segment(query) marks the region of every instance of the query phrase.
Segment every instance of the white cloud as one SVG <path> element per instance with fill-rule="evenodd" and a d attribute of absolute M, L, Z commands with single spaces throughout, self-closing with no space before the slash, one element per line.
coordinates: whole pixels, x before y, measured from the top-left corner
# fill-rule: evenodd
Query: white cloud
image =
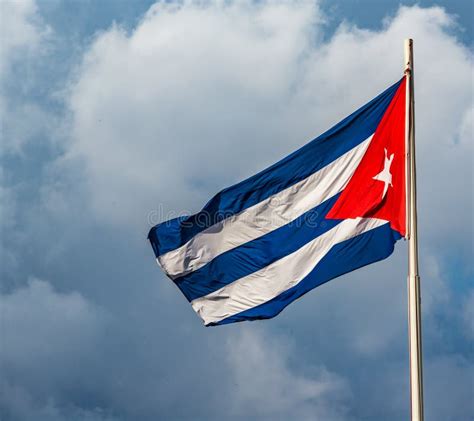
<path fill-rule="evenodd" d="M 54 124 L 49 113 L 36 103 L 38 99 L 33 99 L 27 96 L 35 78 L 35 66 L 43 53 L 47 50 L 46 45 L 51 29 L 41 20 L 35 0 L 5 0 L 0 2 L 0 114 L 2 118 L 2 146 L 0 150 L 0 156 L 7 152 L 21 153 L 22 146 L 40 133 L 44 134 L 52 130 Z"/>
<path fill-rule="evenodd" d="M 7 71 L 15 55 L 23 49 L 32 50 L 37 46 L 45 30 L 40 28 L 37 23 L 38 19 L 37 9 L 35 0 L 3 0 L 0 4 L 0 40 L 0 78 Z"/>
<path fill-rule="evenodd" d="M 262 330 L 247 328 L 228 338 L 228 357 L 231 369 L 232 381 L 234 385 L 232 396 L 228 410 L 231 417 L 235 416 L 239 419 L 288 419 L 289 417 L 300 420 L 321 419 L 334 421 L 345 419 L 347 411 L 346 403 L 351 394 L 344 380 L 323 368 L 306 366 L 302 373 L 296 373 L 289 367 L 291 354 L 295 351 L 290 345 L 289 338 L 265 335 Z"/>
<path fill-rule="evenodd" d="M 75 381 L 84 381 L 83 372 L 107 325 L 109 316 L 78 293 L 61 293 L 54 290 L 48 282 L 32 279 L 27 286 L 17 289 L 11 293 L 0 295 L 1 328 L 0 332 L 2 377 L 0 396 L 0 407 L 14 419 L 27 419 L 28 408 L 40 415 L 44 410 L 55 411 L 54 399 L 61 399 L 61 390 L 73 388 Z"/>
<path fill-rule="evenodd" d="M 103 325 L 101 312 L 77 292 L 64 294 L 54 291 L 50 283 L 36 279 L 31 279 L 26 287 L 18 289 L 11 293 L 0 296 L 2 312 L 2 319 L 5 324 L 2 333 L 3 345 L 2 356 L 7 362 L 11 358 L 17 362 L 28 364 L 33 350 L 36 359 L 50 358 L 50 352 L 65 353 L 76 350 L 89 343 L 88 334 L 92 338 L 97 334 Z M 63 348 L 55 351 L 56 347 L 52 346 L 56 342 Z M 30 332 L 27 336 L 21 332 Z M 21 357 L 25 352 L 25 358 Z"/>
<path fill-rule="evenodd" d="M 74 120 L 73 139 L 70 156 L 85 158 L 95 207 L 106 220 L 120 222 L 134 220 L 142 226 L 149 211 L 162 202 L 169 209 L 181 210 L 190 207 L 196 211 L 211 192 L 249 174 L 293 148 L 287 145 L 288 139 L 296 145 L 306 138 L 300 134 L 289 136 L 288 118 L 282 120 L 300 71 L 300 63 L 313 33 L 312 26 L 318 18 L 317 12 L 307 1 L 294 4 L 264 4 L 257 6 L 247 3 L 232 4 L 210 3 L 206 6 L 187 3 L 180 6 L 161 3 L 154 6 L 130 36 L 116 27 L 98 37 L 86 56 L 78 78 L 72 89 L 70 105 Z"/>

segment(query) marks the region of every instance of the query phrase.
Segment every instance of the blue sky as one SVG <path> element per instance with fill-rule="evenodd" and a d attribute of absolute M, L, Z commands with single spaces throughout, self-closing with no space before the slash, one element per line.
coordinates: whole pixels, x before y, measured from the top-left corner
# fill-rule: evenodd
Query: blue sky
<path fill-rule="evenodd" d="M 177 288 L 160 273 L 145 237 L 150 225 L 177 213 L 196 211 L 218 190 L 258 171 L 311 139 L 366 102 L 402 75 L 403 39 L 411 35 L 415 40 L 421 272 L 423 283 L 423 329 L 425 368 L 425 400 L 427 420 L 466 420 L 473 419 L 474 337 L 473 241 L 472 3 L 467 1 L 413 2 L 381 1 L 198 3 L 158 3 L 146 1 L 2 1 L 1 5 L 0 110 L 2 115 L 0 189 L 1 246 L 0 345 L 0 413 L 3 420 L 289 420 L 407 420 L 409 406 L 406 313 L 406 244 L 399 242 L 392 258 L 339 278 L 309 293 L 272 320 L 205 329 Z"/>

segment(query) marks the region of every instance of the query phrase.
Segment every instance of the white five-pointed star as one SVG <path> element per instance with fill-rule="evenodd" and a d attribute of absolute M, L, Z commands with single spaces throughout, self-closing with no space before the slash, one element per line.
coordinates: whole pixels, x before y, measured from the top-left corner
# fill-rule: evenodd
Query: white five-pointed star
<path fill-rule="evenodd" d="M 390 173 L 390 169 L 394 156 L 393 152 L 388 158 L 387 154 L 387 150 L 388 149 L 384 148 L 385 154 L 384 167 L 382 171 L 380 173 L 373 177 L 374 180 L 382 181 L 384 184 L 384 188 L 383 192 L 382 199 L 384 198 L 387 192 L 389 184 L 392 188 L 393 187 L 392 182 L 392 174 Z"/>

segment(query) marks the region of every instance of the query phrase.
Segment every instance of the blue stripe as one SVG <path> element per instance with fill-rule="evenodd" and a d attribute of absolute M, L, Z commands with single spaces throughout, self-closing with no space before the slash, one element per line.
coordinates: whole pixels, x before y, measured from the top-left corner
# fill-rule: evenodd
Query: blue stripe
<path fill-rule="evenodd" d="M 157 225 L 150 230 L 148 237 L 157 256 L 177 248 L 188 242 L 194 236 L 225 217 L 236 214 L 247 208 L 256 204 L 267 198 L 304 179 L 316 171 L 322 168 L 359 144 L 374 133 L 386 109 L 390 103 L 401 81 L 400 80 L 367 104 L 347 117 L 335 126 L 317 138 L 275 164 L 259 173 L 235 185 L 225 189 L 214 196 L 199 213 L 186 217 L 177 218 Z"/>
<path fill-rule="evenodd" d="M 299 249 L 307 243 L 340 223 L 340 220 L 325 220 L 325 216 L 333 206 L 339 196 L 339 194 L 312 209 L 293 221 L 265 235 L 226 252 L 218 256 L 201 268 L 187 275 L 174 280 L 189 301 L 204 296 L 225 286 L 234 281 L 250 274 L 264 267 Z"/>
<path fill-rule="evenodd" d="M 311 290 L 339 276 L 361 267 L 386 258 L 392 254 L 395 242 L 401 238 L 400 234 L 390 228 L 389 223 L 345 241 L 334 246 L 316 266 L 311 273 L 295 286 L 289 289 L 268 302 L 215 323 L 209 325 L 220 325 L 247 320 L 267 319 L 276 316 L 289 304 Z"/>

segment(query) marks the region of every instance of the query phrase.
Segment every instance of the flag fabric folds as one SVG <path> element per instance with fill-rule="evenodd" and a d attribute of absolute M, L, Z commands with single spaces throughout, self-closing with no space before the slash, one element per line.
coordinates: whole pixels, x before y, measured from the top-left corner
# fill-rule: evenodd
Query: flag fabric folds
<path fill-rule="evenodd" d="M 319 137 L 265 170 L 216 194 L 198 214 L 173 219 L 154 226 L 148 236 L 160 266 L 179 288 L 206 325 L 220 325 L 239 321 L 271 318 L 308 291 L 338 276 L 387 257 L 392 253 L 396 241 L 406 234 L 405 170 L 406 166 L 405 125 L 405 77 Z"/>

